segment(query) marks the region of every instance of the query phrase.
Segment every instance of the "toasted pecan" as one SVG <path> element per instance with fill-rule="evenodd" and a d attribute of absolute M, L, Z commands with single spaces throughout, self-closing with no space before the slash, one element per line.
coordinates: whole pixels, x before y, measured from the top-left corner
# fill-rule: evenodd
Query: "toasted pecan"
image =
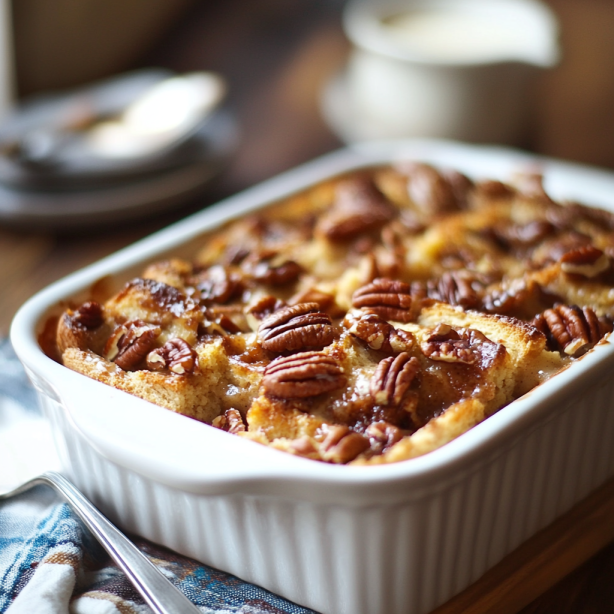
<path fill-rule="evenodd" d="M 180 338 L 174 338 L 169 340 L 160 348 L 154 349 L 147 355 L 146 360 L 147 365 L 150 369 L 158 371 L 167 369 L 172 373 L 180 375 L 189 374 L 193 373 L 197 365 L 197 357 L 195 352 L 186 341 Z"/>
<path fill-rule="evenodd" d="M 318 290 L 314 288 L 309 288 L 298 293 L 290 298 L 288 302 L 292 305 L 302 303 L 317 303 L 321 311 L 328 313 L 333 318 L 342 318 L 345 314 L 345 310 L 338 305 L 335 300 L 335 296 L 329 293 Z"/>
<path fill-rule="evenodd" d="M 448 303 L 452 305 L 458 305 L 466 309 L 478 309 L 481 305 L 481 299 L 473 286 L 479 282 L 466 271 L 455 271 L 453 272 L 445 272 L 439 279 L 431 280 L 427 283 L 427 297 L 437 300 Z"/>
<path fill-rule="evenodd" d="M 484 197 L 489 200 L 510 200 L 515 194 L 515 189 L 510 185 L 498 180 L 483 180 L 476 183 L 476 190 L 477 194 Z"/>
<path fill-rule="evenodd" d="M 403 431 L 396 426 L 385 421 L 378 421 L 370 424 L 366 429 L 364 434 L 368 437 L 372 451 L 377 454 L 380 454 L 403 438 Z"/>
<path fill-rule="evenodd" d="M 235 434 L 241 432 L 245 432 L 247 429 L 243 418 L 240 412 L 234 408 L 230 408 L 220 415 L 215 418 L 212 423 L 212 426 L 230 433 Z"/>
<path fill-rule="evenodd" d="M 363 233 L 374 231 L 380 228 L 396 216 L 397 210 L 381 193 L 369 177 L 356 177 L 343 181 L 337 186 L 335 199 L 332 209 L 321 217 L 316 227 L 316 233 L 320 234 L 332 241 L 346 241 L 354 238 Z"/>
<path fill-rule="evenodd" d="M 493 346 L 492 349 L 499 345 L 492 342 L 479 331 L 472 329 L 462 329 L 458 331 L 446 324 L 439 324 L 425 342 L 420 345 L 425 356 L 433 360 L 452 363 L 476 364 L 480 359 L 483 346 Z"/>
<path fill-rule="evenodd" d="M 74 313 L 74 319 L 88 329 L 92 329 L 97 328 L 103 324 L 103 308 L 97 301 L 89 301 L 82 304 Z"/>
<path fill-rule="evenodd" d="M 78 348 L 84 350 L 88 348 L 92 339 L 92 332 L 99 328 L 104 323 L 103 310 L 99 303 L 94 301 L 90 301 L 83 304 L 74 311 L 67 311 L 59 318 L 55 341 L 59 351 L 60 355 L 68 348 Z"/>
<path fill-rule="evenodd" d="M 140 366 L 146 356 L 155 346 L 156 340 L 161 331 L 159 326 L 146 323 L 140 320 L 133 320 L 117 327 L 107 342 L 104 352 L 105 357 L 109 360 L 113 361 L 121 368 L 125 370 L 132 370 Z"/>
<path fill-rule="evenodd" d="M 370 383 L 370 392 L 374 402 L 378 405 L 396 407 L 401 407 L 406 393 L 420 370 L 419 361 L 414 357 L 410 357 L 408 353 L 403 352 L 394 357 L 387 357 L 380 361 Z"/>
<path fill-rule="evenodd" d="M 372 349 L 392 353 L 396 353 L 406 351 L 410 349 L 414 342 L 414 338 L 411 333 L 394 327 L 376 314 L 364 314 L 357 318 L 353 319 L 347 318 L 346 323 L 349 327 L 349 332 L 354 336 L 362 340 Z"/>
<path fill-rule="evenodd" d="M 561 270 L 568 274 L 580 275 L 588 278 L 592 278 L 606 271 L 610 268 L 610 259 L 603 251 L 590 244 L 572 250 L 565 253 L 560 259 Z"/>
<path fill-rule="evenodd" d="M 345 378 L 341 367 L 334 358 L 322 352 L 304 352 L 286 357 L 279 357 L 269 363 L 265 369 L 262 384 L 265 392 L 270 395 L 283 398 L 304 398 L 314 396 L 340 388 L 345 384 Z"/>
<path fill-rule="evenodd" d="M 325 460 L 338 464 L 344 464 L 353 460 L 370 447 L 369 439 L 358 433 L 350 430 L 346 425 L 333 425 L 327 427 L 327 434 L 320 447 L 320 452 Z"/>
<path fill-rule="evenodd" d="M 387 320 L 402 322 L 410 322 L 413 318 L 411 311 L 413 300 L 411 294 L 411 286 L 403 282 L 384 278 L 379 278 L 357 290 L 352 297 L 352 303 L 354 307 L 363 309 L 370 313 L 376 314 Z"/>
<path fill-rule="evenodd" d="M 548 340 L 548 347 L 554 351 L 560 351 L 570 356 L 578 356 L 585 352 L 597 343 L 602 338 L 613 330 L 613 323 L 608 317 L 598 317 L 593 309 L 589 307 L 580 308 L 576 305 L 557 304 L 552 309 L 548 309 L 534 317 L 532 324 L 539 330 L 545 334 Z"/>
<path fill-rule="evenodd" d="M 250 314 L 256 319 L 260 321 L 271 315 L 273 313 L 287 306 L 285 302 L 273 296 L 266 295 L 250 305 L 246 308 L 246 313 Z"/>
<path fill-rule="evenodd" d="M 199 293 L 200 302 L 205 305 L 210 305 L 214 303 L 225 303 L 240 294 L 244 286 L 241 274 L 237 270 L 232 267 L 227 267 L 220 265 L 214 265 L 188 281 L 190 284 L 194 284 Z"/>
<path fill-rule="evenodd" d="M 534 220 L 524 224 L 510 224 L 508 223 L 497 225 L 490 229 L 490 235 L 500 247 L 507 249 L 527 248 L 536 245 L 544 240 L 555 232 L 555 226 L 547 220 Z"/>
<path fill-rule="evenodd" d="M 408 176 L 408 193 L 411 200 L 422 212 L 433 215 L 459 210 L 466 206 L 467 193 L 473 184 L 462 174 L 450 172 L 441 172 L 428 164 L 418 163 L 410 163 L 403 168 Z"/>
<path fill-rule="evenodd" d="M 540 266 L 558 261 L 566 254 L 591 244 L 591 238 L 585 234 L 572 229 L 561 234 L 556 235 L 537 246 L 532 254 L 531 259 L 536 265 Z"/>
<path fill-rule="evenodd" d="M 273 313 L 262 321 L 259 327 L 258 332 L 263 349 L 277 352 L 290 352 L 298 350 L 321 349 L 333 342 L 334 332 L 330 316 L 320 311 L 318 303 L 300 303 L 295 305 L 283 308 Z"/>
<path fill-rule="evenodd" d="M 292 260 L 284 260 L 276 264 L 271 259 L 263 259 L 256 263 L 251 270 L 252 277 L 257 281 L 270 286 L 281 286 L 295 282 L 304 270 L 299 264 Z"/>

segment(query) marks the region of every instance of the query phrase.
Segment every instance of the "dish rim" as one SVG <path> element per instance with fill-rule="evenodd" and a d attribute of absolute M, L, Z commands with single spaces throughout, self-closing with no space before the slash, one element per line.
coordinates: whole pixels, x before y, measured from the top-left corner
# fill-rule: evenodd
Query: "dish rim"
<path fill-rule="evenodd" d="M 502 453 L 542 422 L 553 418 L 557 408 L 614 366 L 614 344 L 603 342 L 577 362 L 444 446 L 423 456 L 386 465 L 355 467 L 330 465 L 291 455 L 223 432 L 212 427 L 190 419 L 76 373 L 48 358 L 38 345 L 37 336 L 48 313 L 58 303 L 85 290 L 102 277 L 115 274 L 144 263 L 207 232 L 245 212 L 258 210 L 327 178 L 352 169 L 411 158 L 470 172 L 470 167 L 479 168 L 478 178 L 509 178 L 509 170 L 537 166 L 544 172 L 547 184 L 552 179 L 552 196 L 557 199 L 565 185 L 580 184 L 585 203 L 614 210 L 614 173 L 503 148 L 424 139 L 361 144 L 338 150 L 266 181 L 195 214 L 54 283 L 33 296 L 18 310 L 11 327 L 11 342 L 38 390 L 64 406 L 74 427 L 100 453 L 112 462 L 175 488 L 203 494 L 247 494 L 270 495 L 349 505 L 391 504 L 413 500 L 465 478 Z M 165 445 L 151 448 L 151 438 Z M 117 430 L 118 419 L 125 427 Z M 592 186 L 586 195 L 586 181 Z"/>
<path fill-rule="evenodd" d="M 407 64 L 434 69 L 486 67 L 514 62 L 545 68 L 550 68 L 556 65 L 561 57 L 558 42 L 559 26 L 557 18 L 553 10 L 541 0 L 504 0 L 497 5 L 481 0 L 469 0 L 461 4 L 453 0 L 390 0 L 375 2 L 371 0 L 352 0 L 346 4 L 342 17 L 343 30 L 355 47 L 373 54 Z M 539 31 L 543 42 L 537 53 L 524 55 L 517 53 L 496 51 L 480 56 L 465 58 L 446 58 L 434 57 L 417 49 L 405 48 L 391 39 L 382 20 L 415 10 L 450 10 L 457 13 L 466 12 L 470 15 L 476 11 L 489 17 L 500 12 L 499 18 L 519 17 Z"/>

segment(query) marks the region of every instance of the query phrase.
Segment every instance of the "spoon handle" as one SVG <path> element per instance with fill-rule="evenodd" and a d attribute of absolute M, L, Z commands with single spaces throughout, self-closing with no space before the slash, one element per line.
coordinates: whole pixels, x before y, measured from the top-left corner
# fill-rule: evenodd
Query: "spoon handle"
<path fill-rule="evenodd" d="M 130 580 L 155 614 L 200 614 L 200 610 L 189 601 L 145 556 L 140 550 L 98 511 L 80 491 L 61 475 L 55 472 L 48 472 L 31 481 L 27 485 L 45 484 L 54 488 L 63 495 L 73 510 L 80 518 Z"/>

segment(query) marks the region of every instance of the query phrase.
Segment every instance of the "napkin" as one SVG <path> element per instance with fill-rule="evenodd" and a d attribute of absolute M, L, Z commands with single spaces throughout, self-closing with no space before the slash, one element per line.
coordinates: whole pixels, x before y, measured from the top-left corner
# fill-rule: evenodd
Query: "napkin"
<path fill-rule="evenodd" d="M 152 612 L 127 579 L 64 501 L 50 487 L 40 486 L 22 495 L 0 502 L 0 614 L 144 614 Z M 49 428 L 36 404 L 36 396 L 7 339 L 0 341 L 0 489 L 5 489 L 46 470 L 59 468 Z M 136 536 L 130 536 L 139 549 L 205 614 L 313 614 L 313 612 L 229 574 L 204 565 Z"/>

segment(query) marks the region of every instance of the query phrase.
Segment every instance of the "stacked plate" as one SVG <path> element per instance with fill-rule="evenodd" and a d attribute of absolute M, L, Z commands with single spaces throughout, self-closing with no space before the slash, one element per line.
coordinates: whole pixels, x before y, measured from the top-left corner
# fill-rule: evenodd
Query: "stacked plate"
<path fill-rule="evenodd" d="M 50 228 L 64 228 L 126 220 L 177 204 L 200 190 L 222 167 L 237 144 L 237 128 L 233 117 L 222 104 L 225 93 L 224 81 L 216 74 L 203 72 L 178 76 L 168 71 L 151 69 L 127 74 L 69 93 L 42 97 L 20 106 L 0 127 L 0 222 Z"/>

